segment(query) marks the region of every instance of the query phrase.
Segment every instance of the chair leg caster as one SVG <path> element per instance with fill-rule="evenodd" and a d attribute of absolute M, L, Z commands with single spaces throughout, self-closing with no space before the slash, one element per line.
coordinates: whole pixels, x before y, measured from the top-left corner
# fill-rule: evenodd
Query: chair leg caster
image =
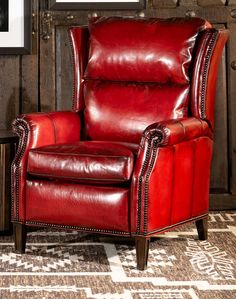
<path fill-rule="evenodd" d="M 198 220 L 196 222 L 196 227 L 198 232 L 199 240 L 207 240 L 208 234 L 208 219 L 206 218 Z"/>
<path fill-rule="evenodd" d="M 136 251 L 137 265 L 137 269 L 140 270 L 144 270 L 147 268 L 148 256 L 149 248 L 150 238 L 140 237 L 135 237 Z"/>
<path fill-rule="evenodd" d="M 15 246 L 15 252 L 20 253 L 20 254 L 25 253 L 26 241 L 26 237 L 27 233 L 26 230 L 26 226 L 24 224 L 18 223 L 13 223 L 14 234 Z"/>

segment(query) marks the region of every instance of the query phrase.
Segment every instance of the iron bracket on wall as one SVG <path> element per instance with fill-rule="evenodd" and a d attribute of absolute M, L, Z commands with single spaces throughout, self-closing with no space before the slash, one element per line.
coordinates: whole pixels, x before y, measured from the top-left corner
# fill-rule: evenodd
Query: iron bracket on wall
<path fill-rule="evenodd" d="M 47 41 L 51 38 L 52 34 L 53 20 L 53 13 L 48 11 L 46 11 L 42 13 L 41 18 L 41 34 L 40 34 L 43 40 Z"/>

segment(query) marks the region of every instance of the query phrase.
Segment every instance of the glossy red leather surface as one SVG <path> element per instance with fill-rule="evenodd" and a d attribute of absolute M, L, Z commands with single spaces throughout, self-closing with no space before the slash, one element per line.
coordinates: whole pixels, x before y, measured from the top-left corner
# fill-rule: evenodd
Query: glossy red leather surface
<path fill-rule="evenodd" d="M 211 25 L 202 19 L 195 18 L 183 19 L 178 18 L 174 19 L 125 19 L 118 17 L 111 17 L 109 18 L 99 18 L 90 24 L 89 28 L 90 32 L 90 45 L 89 60 L 85 75 L 88 78 L 104 80 L 149 82 L 187 84 L 189 81 L 189 65 L 191 61 L 191 53 L 198 33 Z"/>
<path fill-rule="evenodd" d="M 37 148 L 29 151 L 27 172 L 33 175 L 48 178 L 57 178 L 77 180 L 86 182 L 99 181 L 105 183 L 129 181 L 133 170 L 133 165 L 134 159 L 132 151 L 125 147 L 125 146 L 110 142 L 96 141 L 82 141 L 76 143 L 55 145 Z"/>
<path fill-rule="evenodd" d="M 189 118 L 177 121 L 168 121 L 151 125 L 144 132 L 134 169 L 131 188 L 131 230 L 133 234 L 154 234 L 163 228 L 171 227 L 177 223 L 190 219 L 203 214 L 207 213 L 209 190 L 209 174 L 212 151 L 212 146 L 211 131 L 206 122 L 195 118 Z M 199 190 L 196 197 L 194 194 L 196 188 Z M 201 199 L 197 198 L 202 193 Z M 196 213 L 196 207 L 198 207 L 198 213 Z"/>
<path fill-rule="evenodd" d="M 57 143 L 74 142 L 80 140 L 80 119 L 77 113 L 71 112 L 53 112 L 51 113 L 37 113 L 18 116 L 13 125 L 14 132 L 18 134 L 20 138 L 16 156 L 12 165 L 12 174 L 13 178 L 12 185 L 14 195 L 13 200 L 12 211 L 13 219 L 24 220 L 25 218 L 25 189 L 28 154 L 30 149 Z"/>
<path fill-rule="evenodd" d="M 149 124 L 167 119 L 187 117 L 188 109 L 189 85 L 181 86 L 171 85 L 143 84 L 116 82 L 116 83 L 97 81 L 90 81 L 85 83 L 85 110 L 84 114 L 85 122 L 85 130 L 87 138 L 94 140 L 113 140 L 130 142 L 135 143 L 139 143 L 141 138 L 142 133 Z"/>
<path fill-rule="evenodd" d="M 35 181 L 27 181 L 26 194 L 27 201 L 26 210 L 26 221 L 33 221 L 38 222 L 82 227 L 85 231 L 88 228 L 92 228 L 104 230 L 109 230 L 122 231 L 129 232 L 128 217 L 128 205 L 129 189 L 123 188 L 94 186 L 75 184 L 37 180 Z"/>

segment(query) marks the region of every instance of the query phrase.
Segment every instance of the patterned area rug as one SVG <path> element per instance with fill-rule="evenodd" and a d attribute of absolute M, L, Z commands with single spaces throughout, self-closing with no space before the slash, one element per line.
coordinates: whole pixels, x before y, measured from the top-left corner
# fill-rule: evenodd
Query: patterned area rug
<path fill-rule="evenodd" d="M 209 219 L 209 237 L 207 241 L 198 241 L 197 234 L 194 224 L 188 224 L 174 231 L 166 233 L 152 240 L 150 247 L 149 265 L 147 271 L 136 271 L 135 251 L 133 241 L 128 239 L 94 235 L 86 235 L 73 231 L 67 232 L 52 230 L 38 230 L 28 234 L 26 255 L 22 255 L 13 253 L 13 237 L 0 237 L 0 298 L 55 298 L 120 299 L 174 298 L 189 299 L 232 299 L 236 298 L 236 212 L 211 213 Z"/>

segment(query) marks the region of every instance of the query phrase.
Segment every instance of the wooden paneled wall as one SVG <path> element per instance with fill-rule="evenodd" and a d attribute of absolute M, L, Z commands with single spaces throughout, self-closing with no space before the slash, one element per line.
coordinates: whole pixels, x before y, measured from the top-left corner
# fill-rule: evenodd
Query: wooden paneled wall
<path fill-rule="evenodd" d="M 1 109 L 0 124 L 0 129 L 10 128 L 12 121 L 17 114 L 38 111 L 67 110 L 71 109 L 72 97 L 72 87 L 73 75 L 71 50 L 67 32 L 68 27 L 75 25 L 86 25 L 89 17 L 96 15 L 116 15 L 165 17 L 186 16 L 199 16 L 207 19 L 218 28 L 228 28 L 230 32 L 230 40 L 224 52 L 221 63 L 217 86 L 215 136 L 214 156 L 212 165 L 211 186 L 211 207 L 216 208 L 236 208 L 236 0 L 155 0 L 147 1 L 146 8 L 142 11 L 48 11 L 48 0 L 32 0 L 32 40 L 33 44 L 32 55 L 22 56 L 0 56 L 0 105 Z"/>

